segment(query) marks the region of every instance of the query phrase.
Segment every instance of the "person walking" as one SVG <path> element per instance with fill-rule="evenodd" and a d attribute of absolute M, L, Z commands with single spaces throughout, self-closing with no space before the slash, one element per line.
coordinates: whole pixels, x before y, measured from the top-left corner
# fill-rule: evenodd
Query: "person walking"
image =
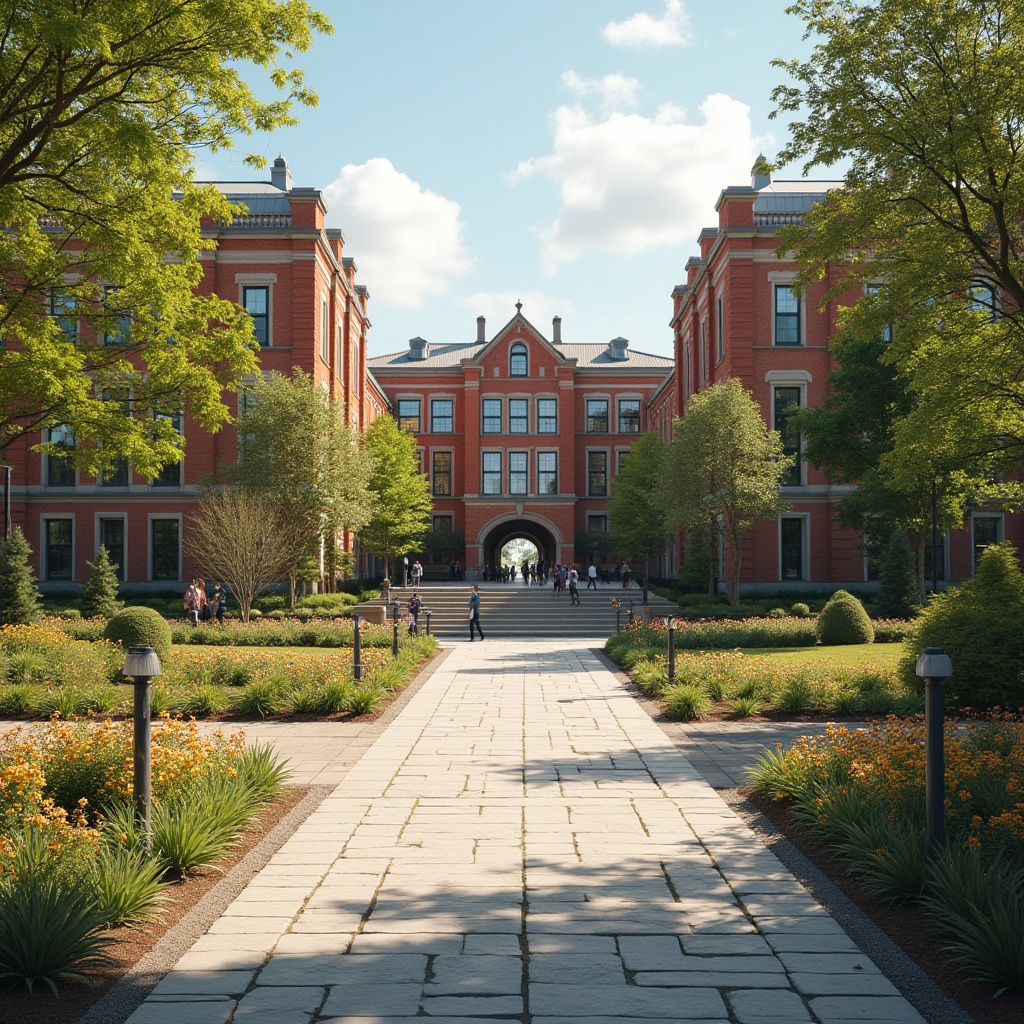
<path fill-rule="evenodd" d="M 422 609 L 422 601 L 418 593 L 414 590 L 408 602 L 408 632 L 410 636 L 416 636 L 418 633 L 418 617 Z"/>
<path fill-rule="evenodd" d="M 558 564 L 556 564 L 552 573 L 553 585 L 553 596 L 560 596 L 561 588 L 561 577 Z"/>
<path fill-rule="evenodd" d="M 587 589 L 597 589 L 598 574 L 596 566 L 593 560 L 591 560 L 588 569 L 588 576 Z"/>
<path fill-rule="evenodd" d="M 469 603 L 469 620 L 470 642 L 474 641 L 474 628 L 478 634 L 482 642 L 485 638 L 480 627 L 479 618 L 480 597 L 478 585 L 473 585 Z"/>
<path fill-rule="evenodd" d="M 417 559 L 412 567 L 412 576 L 414 589 L 418 589 L 421 585 L 423 572 L 423 567 L 420 561 Z"/>
<path fill-rule="evenodd" d="M 216 618 L 219 625 L 223 625 L 224 614 L 226 610 L 226 594 L 224 589 L 220 583 L 215 583 L 213 593 L 210 602 L 212 617 Z"/>
<path fill-rule="evenodd" d="M 186 614 L 194 627 L 198 627 L 200 607 L 200 601 L 197 581 L 193 579 L 185 593 L 183 603 Z"/>
<path fill-rule="evenodd" d="M 628 590 L 630 581 L 631 569 L 628 561 L 623 564 L 622 576 L 623 588 Z"/>
<path fill-rule="evenodd" d="M 529 587 L 530 577 L 530 564 L 528 560 L 524 559 L 521 567 L 523 584 Z"/>
<path fill-rule="evenodd" d="M 581 604 L 578 592 L 578 572 L 574 565 L 569 567 L 568 578 L 568 584 L 571 601 L 571 606 Z"/>

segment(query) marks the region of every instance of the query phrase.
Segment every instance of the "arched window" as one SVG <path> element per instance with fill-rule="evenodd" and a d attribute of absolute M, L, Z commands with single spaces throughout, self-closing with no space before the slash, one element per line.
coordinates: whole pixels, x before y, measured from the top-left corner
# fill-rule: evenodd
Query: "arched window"
<path fill-rule="evenodd" d="M 513 345 L 510 351 L 510 377 L 528 377 L 528 362 L 527 349 L 525 345 L 517 343 Z"/>

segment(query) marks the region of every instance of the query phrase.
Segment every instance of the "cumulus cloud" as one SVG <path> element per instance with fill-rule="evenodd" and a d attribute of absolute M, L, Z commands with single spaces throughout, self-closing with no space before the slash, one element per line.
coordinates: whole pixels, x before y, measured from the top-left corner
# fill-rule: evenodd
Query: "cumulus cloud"
<path fill-rule="evenodd" d="M 611 45 L 629 47 L 659 47 L 688 45 L 692 40 L 689 16 L 680 0 L 667 0 L 664 14 L 660 17 L 655 17 L 645 12 L 639 12 L 623 22 L 609 22 L 602 31 L 603 38 Z"/>
<path fill-rule="evenodd" d="M 596 96 L 603 111 L 607 113 L 617 110 L 636 108 L 642 87 L 638 80 L 619 74 L 610 74 L 598 79 L 587 79 L 571 70 L 564 73 L 562 77 L 563 83 L 569 92 L 579 99 Z"/>
<path fill-rule="evenodd" d="M 337 179 L 323 190 L 329 208 L 328 223 L 343 228 L 350 253 L 356 256 L 360 281 L 368 286 L 373 299 L 400 306 L 421 308 L 427 298 L 447 292 L 451 279 L 465 272 L 471 265 L 464 248 L 459 203 L 424 188 L 383 158 L 373 158 L 360 165 L 344 165 Z"/>
<path fill-rule="evenodd" d="M 554 297 L 542 291 L 506 292 L 481 292 L 472 294 L 461 301 L 461 305 L 476 316 L 484 315 L 487 320 L 487 335 L 488 341 L 500 327 L 504 326 L 516 313 L 515 304 L 522 301 L 522 315 L 547 338 L 551 340 L 551 324 L 554 316 L 571 317 L 574 312 L 572 303 L 564 299 Z"/>
<path fill-rule="evenodd" d="M 700 228 L 713 218 L 713 203 L 723 186 L 746 182 L 761 140 L 753 138 L 748 107 L 725 94 L 713 94 L 699 106 L 703 121 L 689 124 L 685 112 L 675 105 L 663 105 L 654 117 L 620 112 L 597 118 L 579 104 L 557 108 L 553 116 L 553 152 L 521 163 L 508 179 L 513 183 L 540 174 L 558 183 L 562 204 L 553 223 L 539 231 L 543 271 L 551 276 L 561 264 L 595 252 L 629 255 L 660 246 L 695 240 Z"/>

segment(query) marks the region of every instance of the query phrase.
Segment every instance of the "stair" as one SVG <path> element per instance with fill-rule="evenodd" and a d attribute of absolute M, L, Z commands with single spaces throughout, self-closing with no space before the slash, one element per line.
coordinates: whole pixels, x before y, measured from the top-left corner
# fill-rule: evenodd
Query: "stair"
<path fill-rule="evenodd" d="M 634 586 L 625 591 L 620 584 L 600 585 L 598 591 L 580 588 L 580 606 L 571 608 L 568 591 L 555 598 L 551 585 L 526 587 L 520 582 L 504 584 L 480 584 L 480 623 L 486 638 L 606 638 L 616 631 L 616 609 L 611 606 L 612 598 L 620 599 L 619 619 L 623 628 L 629 620 L 630 604 L 634 605 L 636 615 L 640 615 L 643 592 Z M 468 639 L 468 612 L 471 589 L 469 584 L 425 584 L 419 589 L 424 607 L 419 624 L 422 629 L 426 627 L 426 613 L 430 611 L 430 632 L 442 639 Z M 679 612 L 676 604 L 649 593 L 648 607 L 655 616 Z M 400 619 L 404 620 L 411 589 L 392 588 L 392 599 L 398 601 Z M 380 600 L 369 603 L 383 604 Z"/>

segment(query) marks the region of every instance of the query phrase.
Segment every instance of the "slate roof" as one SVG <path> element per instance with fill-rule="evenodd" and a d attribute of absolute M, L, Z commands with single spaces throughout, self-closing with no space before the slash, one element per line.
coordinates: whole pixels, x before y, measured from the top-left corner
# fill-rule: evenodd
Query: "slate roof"
<path fill-rule="evenodd" d="M 462 359 L 472 358 L 485 347 L 476 343 L 446 344 L 427 343 L 424 359 L 410 359 L 408 349 L 398 352 L 370 358 L 367 362 L 372 369 L 385 369 L 394 367 L 434 369 L 459 367 Z M 673 364 L 672 358 L 627 349 L 627 358 L 623 360 L 612 359 L 608 351 L 608 344 L 570 344 L 565 343 L 552 346 L 568 359 L 577 359 L 577 367 L 619 367 L 651 369 L 669 369 Z"/>

